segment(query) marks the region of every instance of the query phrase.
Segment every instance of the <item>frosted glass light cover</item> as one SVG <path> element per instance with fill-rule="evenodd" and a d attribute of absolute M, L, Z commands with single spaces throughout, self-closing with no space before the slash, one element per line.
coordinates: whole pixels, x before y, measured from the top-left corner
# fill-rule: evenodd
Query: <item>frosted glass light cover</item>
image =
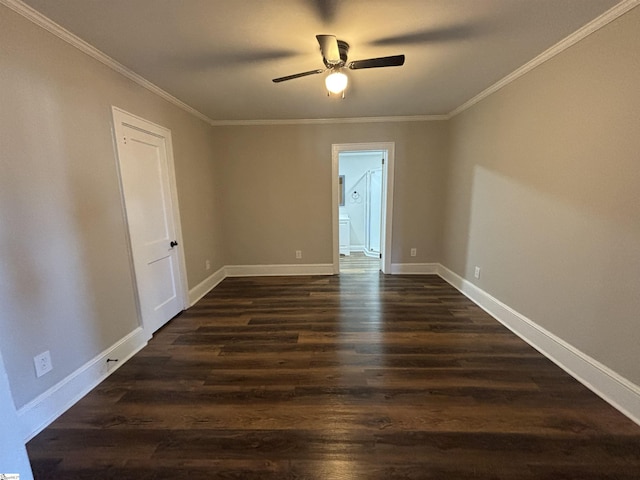
<path fill-rule="evenodd" d="M 326 77 L 325 82 L 327 89 L 332 93 L 337 94 L 342 93 L 346 89 L 348 82 L 348 77 L 344 73 L 340 72 L 334 72 Z"/>

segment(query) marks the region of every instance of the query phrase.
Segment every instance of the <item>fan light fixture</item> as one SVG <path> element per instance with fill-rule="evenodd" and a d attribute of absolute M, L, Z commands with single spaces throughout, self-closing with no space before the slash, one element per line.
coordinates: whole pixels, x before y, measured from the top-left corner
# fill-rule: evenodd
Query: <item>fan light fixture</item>
<path fill-rule="evenodd" d="M 347 86 L 348 82 L 348 78 L 345 74 L 340 71 L 334 71 L 326 77 L 325 82 L 327 88 L 330 93 L 339 94 L 343 93 Z"/>
<path fill-rule="evenodd" d="M 371 58 L 362 60 L 348 61 L 349 44 L 344 41 L 338 39 L 333 35 L 315 35 L 319 44 L 323 62 L 325 68 L 320 68 L 272 79 L 273 83 L 278 83 L 291 80 L 327 72 L 329 73 L 325 79 L 326 87 L 328 91 L 328 97 L 332 94 L 339 95 L 344 99 L 348 81 L 347 75 L 343 73 L 346 69 L 353 70 L 400 66 L 404 64 L 405 60 L 405 55 L 397 55 L 385 57 Z"/>

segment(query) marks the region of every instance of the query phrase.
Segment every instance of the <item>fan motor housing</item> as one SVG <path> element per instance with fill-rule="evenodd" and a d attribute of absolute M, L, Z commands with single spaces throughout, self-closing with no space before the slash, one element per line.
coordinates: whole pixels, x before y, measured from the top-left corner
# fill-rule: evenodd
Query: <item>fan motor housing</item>
<path fill-rule="evenodd" d="M 346 42 L 341 40 L 337 40 L 342 66 L 347 62 L 349 48 L 349 44 Z"/>
<path fill-rule="evenodd" d="M 337 40 L 338 48 L 340 56 L 340 62 L 335 64 L 330 64 L 327 60 L 323 58 L 324 63 L 326 67 L 331 69 L 336 68 L 341 68 L 345 66 L 347 62 L 349 48 L 349 44 L 346 42 L 341 40 Z"/>

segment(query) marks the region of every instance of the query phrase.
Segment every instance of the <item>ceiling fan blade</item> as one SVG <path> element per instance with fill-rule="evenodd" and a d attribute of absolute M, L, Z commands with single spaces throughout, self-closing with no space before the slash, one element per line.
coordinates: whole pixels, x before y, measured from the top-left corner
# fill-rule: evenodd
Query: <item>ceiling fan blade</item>
<path fill-rule="evenodd" d="M 276 78 L 272 80 L 275 83 L 277 83 L 302 77 L 321 73 L 325 71 L 326 70 L 320 69 L 316 69 L 318 70 L 314 70 L 295 74 L 287 76 Z"/>
<path fill-rule="evenodd" d="M 396 55 L 394 56 L 382 57 L 369 59 L 352 61 L 347 65 L 349 69 L 357 69 L 374 68 L 394 66 L 403 66 L 405 59 L 405 55 Z"/>
<path fill-rule="evenodd" d="M 337 38 L 333 35 L 316 35 L 323 57 L 326 63 L 333 65 L 337 64 L 341 61 Z"/>
<path fill-rule="evenodd" d="M 307 0 L 311 7 L 315 10 L 317 15 L 323 23 L 328 24 L 332 23 L 335 19 L 337 12 L 338 2 L 341 0 Z"/>
<path fill-rule="evenodd" d="M 428 44 L 447 42 L 467 39 L 468 40 L 480 33 L 482 33 L 480 25 L 464 24 L 459 24 L 437 28 L 433 27 L 400 35 L 392 36 L 381 38 L 371 42 L 371 45 L 384 46 L 396 46 Z"/>

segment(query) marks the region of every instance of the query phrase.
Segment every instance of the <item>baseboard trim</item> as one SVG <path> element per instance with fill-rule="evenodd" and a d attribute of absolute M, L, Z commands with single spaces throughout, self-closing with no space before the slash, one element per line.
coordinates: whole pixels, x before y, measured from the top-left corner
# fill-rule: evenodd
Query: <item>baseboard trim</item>
<path fill-rule="evenodd" d="M 542 327 L 444 266 L 439 265 L 438 275 L 521 338 L 568 373 L 633 421 L 640 426 L 640 387 L 599 362 Z"/>
<path fill-rule="evenodd" d="M 99 384 L 145 346 L 148 339 L 142 328 L 139 327 L 99 354 L 84 365 L 19 409 L 17 414 L 23 429 L 26 443 L 34 437 Z M 106 362 L 107 358 L 117 358 L 118 362 Z"/>
<path fill-rule="evenodd" d="M 334 275 L 333 264 L 280 264 L 276 265 L 231 265 L 225 267 L 225 272 L 227 277 L 264 276 L 294 276 L 298 275 L 302 276 L 315 275 Z"/>
<path fill-rule="evenodd" d="M 190 290 L 188 295 L 189 299 L 189 306 L 192 307 L 193 306 L 208 293 L 212 290 L 221 282 L 226 278 L 225 271 L 225 267 L 222 267 L 214 273 L 208 277 L 199 284 Z"/>
<path fill-rule="evenodd" d="M 391 264 L 391 274 L 438 274 L 440 265 L 437 263 L 405 263 L 401 264 Z"/>

